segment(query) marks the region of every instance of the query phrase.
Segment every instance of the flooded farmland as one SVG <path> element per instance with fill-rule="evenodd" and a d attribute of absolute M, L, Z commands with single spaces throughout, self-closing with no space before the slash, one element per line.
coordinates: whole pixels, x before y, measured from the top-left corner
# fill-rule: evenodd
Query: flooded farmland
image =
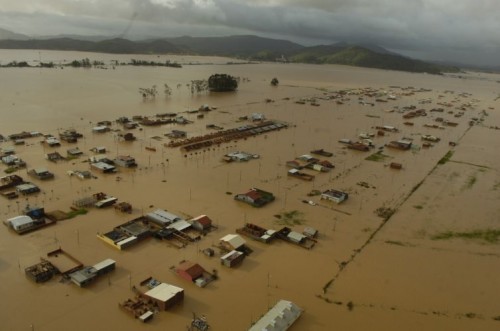
<path fill-rule="evenodd" d="M 0 68 L 0 134 L 5 137 L 24 131 L 56 135 L 70 128 L 84 135 L 75 143 L 62 142 L 60 147 L 49 147 L 42 136 L 27 138 L 19 146 L 9 139 L 0 143 L 3 152 L 11 147 L 28 166 L 13 173 L 40 186 L 41 192 L 11 200 L 0 196 L 0 214 L 3 221 L 21 214 L 26 205 L 44 207 L 46 211 L 69 211 L 75 202 L 100 191 L 132 205 L 132 214 L 121 213 L 112 208 L 89 208 L 87 213 L 20 236 L 7 227 L 0 227 L 0 282 L 2 330 L 68 330 L 108 329 L 135 330 L 139 328 L 185 330 L 194 313 L 206 316 L 212 330 L 246 330 L 280 299 L 290 300 L 305 311 L 290 330 L 445 330 L 495 330 L 499 328 L 500 256 L 499 233 L 500 157 L 496 150 L 500 133 L 498 75 L 471 72 L 453 76 L 437 76 L 341 66 L 267 63 L 239 64 L 233 59 L 171 56 L 137 56 L 66 52 L 0 50 L 1 63 L 19 60 L 65 63 L 82 57 L 105 62 L 102 68 Z M 161 208 L 188 220 L 199 215 L 208 215 L 217 227 L 197 241 L 178 249 L 151 237 L 125 250 L 118 250 L 96 237 L 119 225 Z M 279 240 L 266 244 L 245 238 L 253 252 L 235 269 L 220 264 L 219 239 L 247 223 L 278 230 L 287 225 L 299 233 L 309 226 L 319 231 L 315 246 L 310 250 Z M 60 246 L 87 266 L 111 257 L 117 269 L 83 289 L 58 277 L 38 285 L 26 277 L 24 270 Z M 135 295 L 131 287 L 149 277 L 184 288 L 184 301 L 166 312 L 158 312 L 147 327 L 119 308 L 118 304 Z M 188 151 L 180 147 L 168 147 L 172 130 L 183 130 L 189 138 L 215 133 L 212 125 L 228 130 L 254 123 L 252 113 L 283 124 L 287 127 Z M 315 178 L 308 182 L 288 175 L 288 162 L 319 148 L 334 154 L 330 157 L 313 155 L 334 165 L 328 172 L 301 169 Z M 109 174 L 96 173 L 88 161 L 97 146 L 104 146 L 110 159 L 123 155 L 133 156 L 139 166 Z M 240 77 L 239 90 L 229 93 L 192 93 L 188 85 L 194 80 L 205 79 L 217 72 Z M 185 260 L 197 262 L 207 270 L 216 270 L 219 278 L 202 289 L 178 276 L 170 269 Z M 121 117 L 150 118 L 169 112 L 187 119 L 188 124 L 171 123 L 128 130 L 115 121 Z M 255 187 L 274 194 L 275 200 L 259 209 L 235 200 L 233 195 L 246 192 Z M 182 63 L 182 68 L 115 66 L 110 61 L 126 62 L 133 58 Z M 348 148 L 339 139 L 359 140 L 362 133 L 368 134 L 374 146 L 366 152 Z M 331 189 L 347 192 L 350 198 L 339 204 L 321 199 L 317 192 Z M 45 155 L 56 151 L 63 155 L 76 146 L 84 155 L 53 163 Z M 223 156 L 238 150 L 259 156 L 246 162 L 223 162 Z M 29 176 L 29 170 L 37 168 L 48 168 L 56 177 L 45 182 Z M 156 85 L 159 92 L 154 100 L 144 100 L 138 90 Z M 76 170 L 89 170 L 94 177 L 82 180 L 67 173 Z M 102 121 L 110 121 L 109 131 L 100 134 L 92 130 Z M 405 150 L 385 146 L 403 140 L 412 144 Z M 208 258 L 201 250 L 214 247 L 216 255 Z M 164 83 L 173 88 L 170 97 L 163 94 Z M 424 135 L 440 138 L 425 146 Z M 212 108 L 207 112 L 193 112 L 204 104 Z M 136 140 L 124 141 L 123 133 L 132 133 Z M 279 78 L 279 86 L 269 85 L 273 77 Z M 390 163 L 403 165 L 400 170 L 391 168 Z M 419 115 L 403 117 L 422 109 Z"/>

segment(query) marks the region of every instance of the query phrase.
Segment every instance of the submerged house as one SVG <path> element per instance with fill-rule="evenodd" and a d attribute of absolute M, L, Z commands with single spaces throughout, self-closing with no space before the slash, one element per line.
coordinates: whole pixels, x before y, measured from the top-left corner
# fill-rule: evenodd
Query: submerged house
<path fill-rule="evenodd" d="M 220 239 L 220 246 L 229 251 L 236 250 L 244 250 L 244 245 L 245 247 L 246 242 L 240 235 L 234 234 L 227 234 L 227 235 L 221 238 Z"/>
<path fill-rule="evenodd" d="M 54 174 L 49 171 L 45 168 L 36 168 L 31 170 L 30 171 L 29 169 L 28 174 L 41 180 L 45 180 L 52 179 L 54 178 Z"/>
<path fill-rule="evenodd" d="M 221 264 L 226 266 L 230 268 L 235 266 L 239 264 L 243 261 L 245 257 L 245 253 L 238 251 L 234 250 L 227 253 L 220 258 Z"/>
<path fill-rule="evenodd" d="M 32 183 L 28 182 L 21 184 L 16 186 L 16 191 L 24 195 L 32 194 L 35 193 L 40 192 L 40 188 L 36 185 Z"/>
<path fill-rule="evenodd" d="M 159 226 L 164 227 L 168 226 L 175 222 L 183 220 L 182 218 L 174 214 L 167 211 L 160 209 L 158 209 L 145 215 L 146 218 L 150 221 L 154 223 Z"/>
<path fill-rule="evenodd" d="M 334 202 L 336 203 L 340 203 L 348 199 L 348 193 L 340 191 L 333 189 L 332 189 L 324 191 L 321 195 L 321 199 L 329 200 Z"/>
<path fill-rule="evenodd" d="M 403 140 L 393 141 L 389 142 L 386 146 L 390 148 L 398 149 L 403 150 L 408 150 L 411 148 L 412 144 L 412 142 L 411 141 L 402 139 Z"/>
<path fill-rule="evenodd" d="M 247 331 L 284 331 L 289 329 L 296 320 L 300 317 L 302 313 L 302 309 L 290 301 L 281 300 L 254 324 Z"/>
<path fill-rule="evenodd" d="M 69 274 L 71 281 L 80 287 L 84 287 L 94 281 L 97 277 L 112 271 L 115 269 L 116 262 L 111 259 L 107 259 L 100 262 L 93 266 L 88 266 L 76 271 Z"/>
<path fill-rule="evenodd" d="M 244 202 L 251 205 L 255 207 L 261 207 L 275 200 L 275 198 L 273 194 L 269 192 L 255 188 L 251 188 L 247 193 L 239 194 L 235 195 L 234 199 L 240 201 Z"/>
<path fill-rule="evenodd" d="M 184 297 L 184 290 L 179 287 L 165 283 L 159 283 L 148 291 L 140 295 L 147 299 L 152 301 L 160 310 L 166 310 L 183 301 Z"/>
<path fill-rule="evenodd" d="M 199 287 L 204 287 L 210 282 L 216 278 L 213 275 L 209 273 L 201 266 L 199 264 L 188 261 L 183 261 L 176 269 L 176 274 L 185 279 L 196 284 Z"/>
<path fill-rule="evenodd" d="M 134 158 L 130 156 L 119 155 L 121 156 L 117 156 L 114 160 L 115 164 L 120 166 L 128 168 L 137 167 L 137 164 Z"/>
<path fill-rule="evenodd" d="M 212 220 L 206 215 L 201 215 L 199 216 L 194 218 L 190 220 L 191 223 L 193 228 L 197 230 L 202 232 L 209 231 L 212 227 Z"/>

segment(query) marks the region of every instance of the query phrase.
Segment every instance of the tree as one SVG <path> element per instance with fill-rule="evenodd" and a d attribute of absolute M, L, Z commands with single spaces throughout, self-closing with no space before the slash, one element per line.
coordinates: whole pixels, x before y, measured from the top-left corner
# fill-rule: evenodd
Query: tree
<path fill-rule="evenodd" d="M 168 86 L 169 85 L 165 83 L 164 86 L 164 92 L 166 97 L 167 97 L 171 96 L 172 92 L 172 89 Z"/>
<path fill-rule="evenodd" d="M 144 100 L 148 100 L 149 99 L 154 100 L 158 92 L 156 88 L 156 85 L 154 85 L 150 88 L 139 88 L 139 92 L 143 97 Z"/>
<path fill-rule="evenodd" d="M 271 81 L 271 85 L 274 86 L 278 86 L 279 84 L 279 82 L 277 78 L 275 76 Z"/>
<path fill-rule="evenodd" d="M 230 75 L 224 74 L 215 74 L 211 76 L 210 76 L 208 80 L 208 87 L 210 91 L 223 92 L 236 90 L 238 86 L 238 82 L 236 78 Z"/>

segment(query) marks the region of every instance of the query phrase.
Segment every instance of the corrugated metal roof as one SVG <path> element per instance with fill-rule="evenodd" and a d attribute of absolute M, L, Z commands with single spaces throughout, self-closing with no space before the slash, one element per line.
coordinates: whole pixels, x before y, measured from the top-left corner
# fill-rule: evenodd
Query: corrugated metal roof
<path fill-rule="evenodd" d="M 272 308 L 259 320 L 251 327 L 247 331 L 284 331 L 288 329 L 300 316 L 303 310 L 291 301 L 281 300 Z"/>
<path fill-rule="evenodd" d="M 145 293 L 145 295 L 163 302 L 165 302 L 169 300 L 174 297 L 175 297 L 176 294 L 181 293 L 184 291 L 182 288 L 172 285 L 166 283 L 162 283 Z"/>
<path fill-rule="evenodd" d="M 246 241 L 240 236 L 236 234 L 229 234 L 220 239 L 221 241 L 229 243 L 234 249 L 236 249 L 240 247 L 246 243 Z"/>

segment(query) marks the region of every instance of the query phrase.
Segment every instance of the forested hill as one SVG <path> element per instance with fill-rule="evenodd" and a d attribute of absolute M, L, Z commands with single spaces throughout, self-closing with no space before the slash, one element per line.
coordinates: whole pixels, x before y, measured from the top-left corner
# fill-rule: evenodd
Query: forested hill
<path fill-rule="evenodd" d="M 64 50 L 121 54 L 167 54 L 212 55 L 232 57 L 253 61 L 276 61 L 321 64 L 338 64 L 354 66 L 413 72 L 423 72 L 435 74 L 460 71 L 457 67 L 434 64 L 402 56 L 375 45 L 356 45 L 344 43 L 306 47 L 286 40 L 272 39 L 249 35 L 217 37 L 190 37 L 166 38 L 141 41 L 135 41 L 119 38 L 98 41 L 80 40 L 72 38 L 33 39 L 25 40 L 0 40 L 0 49 L 31 49 Z"/>

